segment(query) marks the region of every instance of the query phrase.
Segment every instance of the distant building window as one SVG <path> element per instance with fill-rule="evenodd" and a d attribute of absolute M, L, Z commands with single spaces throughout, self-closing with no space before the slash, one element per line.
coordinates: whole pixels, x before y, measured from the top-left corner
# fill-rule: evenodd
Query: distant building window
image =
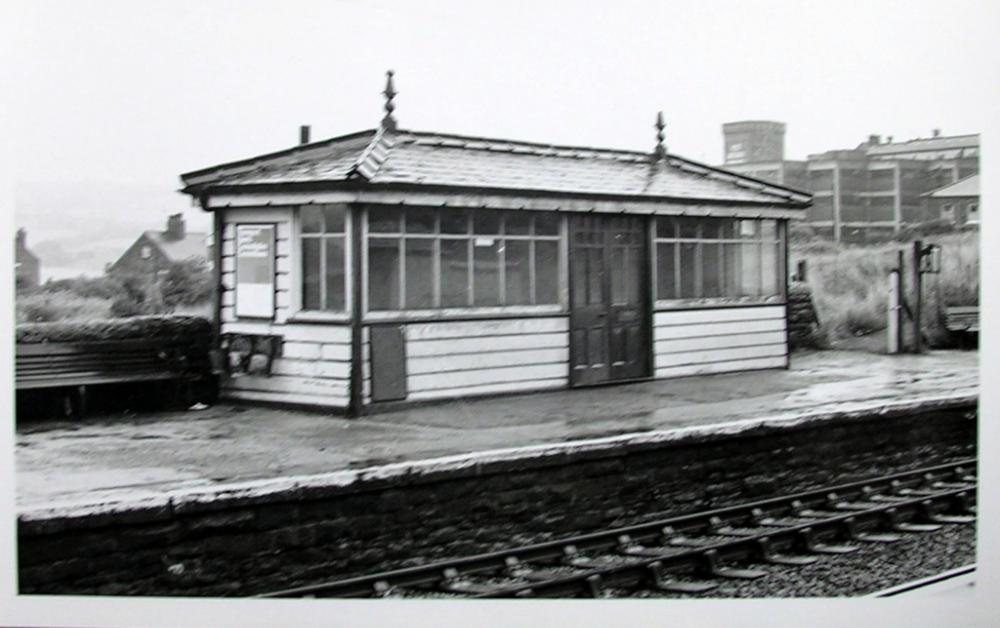
<path fill-rule="evenodd" d="M 310 205 L 301 207 L 299 214 L 301 241 L 303 281 L 302 288 L 302 308 L 308 310 L 344 312 L 346 308 L 346 237 L 345 232 L 346 208 L 342 205 Z"/>
<path fill-rule="evenodd" d="M 561 215 L 550 212 L 476 210 L 423 208 L 369 208 L 367 247 L 368 311 L 385 311 L 559 304 L 560 231 Z"/>
<path fill-rule="evenodd" d="M 967 207 L 967 215 L 966 222 L 978 222 L 978 202 L 970 202 Z"/>
<path fill-rule="evenodd" d="M 947 219 L 954 219 L 954 208 L 952 204 L 942 204 L 942 218 Z"/>
<path fill-rule="evenodd" d="M 682 217 L 657 217 L 656 222 L 656 244 L 657 300 L 684 304 L 694 301 L 745 302 L 779 300 L 783 295 L 784 288 L 779 227 L 777 220 L 752 220 Z"/>
<path fill-rule="evenodd" d="M 140 255 L 142 259 L 150 259 L 152 254 L 151 247 L 147 245 L 143 245 L 140 251 Z"/>

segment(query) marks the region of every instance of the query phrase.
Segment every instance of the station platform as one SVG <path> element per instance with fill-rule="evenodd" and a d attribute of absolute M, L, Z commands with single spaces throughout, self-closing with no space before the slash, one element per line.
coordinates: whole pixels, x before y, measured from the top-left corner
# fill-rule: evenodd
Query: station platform
<path fill-rule="evenodd" d="M 406 473 L 406 465 L 500 453 L 510 456 L 538 447 L 562 447 L 604 439 L 662 436 L 692 430 L 729 430 L 758 421 L 799 423 L 803 418 L 851 413 L 874 414 L 901 407 L 917 410 L 937 404 L 975 401 L 979 388 L 977 351 L 937 351 L 922 355 L 890 356 L 843 351 L 793 353 L 790 369 L 700 376 L 671 380 L 442 403 L 347 419 L 323 414 L 221 403 L 208 409 L 130 416 L 101 416 L 76 420 L 40 422 L 19 426 L 16 436 L 16 502 L 21 517 L 38 518 L 91 504 L 110 505 L 186 492 L 223 493 L 230 486 L 276 482 L 337 472 L 394 468 L 396 473 Z"/>

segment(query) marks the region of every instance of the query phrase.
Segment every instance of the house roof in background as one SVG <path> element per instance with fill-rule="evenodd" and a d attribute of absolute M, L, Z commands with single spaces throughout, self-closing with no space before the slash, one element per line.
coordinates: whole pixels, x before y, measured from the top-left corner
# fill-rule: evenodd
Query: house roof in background
<path fill-rule="evenodd" d="M 606 195 L 643 198 L 717 201 L 802 206 L 810 201 L 810 194 L 670 155 L 658 161 L 651 153 L 601 148 L 566 146 L 404 130 L 388 131 L 378 128 L 184 174 L 185 192 L 196 194 L 208 188 L 222 187 L 226 189 L 308 183 L 342 183 L 353 182 L 389 186 L 400 185 L 530 192 L 541 194 Z"/>
<path fill-rule="evenodd" d="M 977 173 L 928 193 L 924 195 L 934 198 L 975 197 L 979 196 L 979 174 Z"/>
<path fill-rule="evenodd" d="M 165 238 L 166 233 L 161 231 L 144 231 L 145 237 L 154 243 L 171 261 L 182 261 L 194 257 L 206 258 L 208 250 L 208 234 L 192 232 L 186 233 L 184 238 L 173 240 Z"/>

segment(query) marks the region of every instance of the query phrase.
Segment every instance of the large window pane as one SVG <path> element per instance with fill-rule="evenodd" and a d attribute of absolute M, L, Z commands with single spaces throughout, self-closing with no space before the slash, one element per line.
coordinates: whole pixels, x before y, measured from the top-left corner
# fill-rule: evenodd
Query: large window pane
<path fill-rule="evenodd" d="M 473 213 L 473 233 L 485 235 L 498 235 L 500 232 L 500 212 L 492 210 L 481 210 Z"/>
<path fill-rule="evenodd" d="M 492 306 L 499 305 L 500 301 L 499 264 L 499 239 L 478 237 L 473 240 L 474 251 L 474 267 L 473 271 L 474 304 L 480 306 Z"/>
<path fill-rule="evenodd" d="M 467 210 L 457 209 L 442 209 L 440 212 L 440 227 L 441 233 L 448 234 L 467 234 L 469 231 L 469 216 Z"/>
<path fill-rule="evenodd" d="M 469 292 L 469 249 L 470 241 L 466 239 L 442 239 L 440 243 L 441 293 L 441 307 L 464 307 L 470 305 Z"/>
<path fill-rule="evenodd" d="M 505 213 L 504 219 L 505 225 L 504 233 L 514 235 L 527 235 L 531 233 L 532 214 L 524 211 L 513 211 Z"/>
<path fill-rule="evenodd" d="M 371 238 L 368 243 L 369 287 L 369 309 L 373 311 L 382 310 L 395 310 L 400 309 L 399 296 L 399 239 Z"/>
<path fill-rule="evenodd" d="M 317 238 L 302 238 L 302 255 L 303 263 L 302 267 L 303 277 L 303 309 L 317 310 L 322 308 L 321 299 L 321 289 L 320 285 L 321 279 L 321 240 Z"/>
<path fill-rule="evenodd" d="M 559 241 L 535 238 L 559 236 L 561 216 L 527 211 L 464 210 L 448 208 L 396 208 L 374 207 L 369 211 L 368 250 L 369 311 L 513 305 L 559 304 Z M 603 269 L 597 269 L 598 279 Z"/>
<path fill-rule="evenodd" d="M 697 285 L 697 263 L 696 259 L 697 243 L 680 243 L 680 268 L 681 272 L 680 293 L 680 298 L 695 298 L 699 297 Z"/>
<path fill-rule="evenodd" d="M 743 245 L 738 243 L 727 243 L 723 245 L 724 257 L 724 270 L 723 274 L 724 286 L 724 292 L 727 297 L 736 297 L 743 296 L 744 293 L 742 285 L 742 249 Z"/>
<path fill-rule="evenodd" d="M 778 268 L 778 254 L 777 245 L 764 242 L 761 247 L 762 257 L 761 265 L 762 275 L 762 281 L 761 296 L 774 296 L 780 294 L 780 289 L 778 279 L 782 273 Z"/>
<path fill-rule="evenodd" d="M 530 242 L 525 240 L 506 240 L 504 248 L 505 262 L 506 305 L 522 305 L 531 303 L 530 264 Z"/>
<path fill-rule="evenodd" d="M 656 218 L 657 238 L 676 238 L 677 236 L 674 217 L 661 216 Z"/>
<path fill-rule="evenodd" d="M 434 307 L 433 290 L 434 277 L 433 272 L 433 252 L 434 242 L 430 239 L 417 239 L 407 238 L 405 242 L 405 293 L 406 307 L 412 309 L 425 309 Z"/>
<path fill-rule="evenodd" d="M 408 208 L 405 213 L 406 233 L 434 233 L 436 228 L 435 223 L 437 214 L 435 210 L 424 208 Z"/>
<path fill-rule="evenodd" d="M 324 237 L 326 252 L 326 298 L 325 309 L 341 311 L 345 310 L 345 292 L 346 286 L 345 273 L 344 237 Z"/>
<path fill-rule="evenodd" d="M 323 205 L 322 208 L 325 221 L 325 231 L 328 233 L 343 233 L 345 230 L 345 215 L 346 209 L 344 205 Z"/>
<path fill-rule="evenodd" d="M 677 299 L 676 263 L 675 258 L 675 243 L 658 243 L 656 256 L 657 266 L 657 298 L 662 300 Z"/>
<path fill-rule="evenodd" d="M 703 219 L 691 217 L 678 217 L 676 218 L 678 225 L 680 238 L 696 238 L 700 237 L 699 227 Z"/>
<path fill-rule="evenodd" d="M 321 233 L 323 230 L 324 219 L 320 208 L 316 206 L 302 206 L 300 212 L 300 221 L 302 233 Z"/>
<path fill-rule="evenodd" d="M 379 207 L 368 209 L 368 226 L 369 232 L 376 233 L 401 233 L 402 229 L 402 210 L 398 208 L 390 208 Z"/>
<path fill-rule="evenodd" d="M 534 217 L 535 219 L 535 235 L 541 235 L 554 236 L 559 234 L 560 215 L 554 212 L 537 212 Z"/>
<path fill-rule="evenodd" d="M 719 219 L 720 229 L 720 237 L 724 239 L 733 239 L 738 237 L 738 220 L 732 219 Z"/>
<path fill-rule="evenodd" d="M 756 297 L 760 295 L 761 256 L 760 252 L 761 248 L 758 243 L 740 244 L 742 270 L 741 283 L 741 291 L 740 296 Z"/>
<path fill-rule="evenodd" d="M 558 258 L 558 241 L 535 241 L 535 304 L 555 304 L 559 303 Z"/>
<path fill-rule="evenodd" d="M 702 248 L 702 297 L 718 297 L 723 296 L 723 284 L 721 278 L 722 265 L 720 259 L 722 248 L 718 243 L 703 243 Z"/>
<path fill-rule="evenodd" d="M 746 219 L 695 217 L 657 217 L 657 298 L 661 300 L 698 298 L 757 298 L 781 295 L 783 269 L 779 267 L 781 242 L 776 242 L 780 233 L 778 221 L 771 219 Z M 679 268 L 674 266 L 673 260 L 677 260 Z M 678 240 L 694 240 L 685 243 Z"/>

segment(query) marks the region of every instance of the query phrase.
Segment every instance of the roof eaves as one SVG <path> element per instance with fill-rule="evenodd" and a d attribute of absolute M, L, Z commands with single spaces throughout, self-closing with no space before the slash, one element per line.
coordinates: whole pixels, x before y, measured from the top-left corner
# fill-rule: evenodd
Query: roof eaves
<path fill-rule="evenodd" d="M 225 163 L 181 174 L 180 178 L 185 185 L 180 191 L 190 194 L 195 192 L 196 188 L 203 184 L 213 182 L 217 177 L 216 175 L 231 175 L 250 171 L 258 167 L 262 161 L 288 156 L 300 152 L 320 148 L 337 142 L 354 139 L 374 132 L 374 129 L 368 129 L 310 143 L 298 145 L 288 148 L 243 159 Z"/>

